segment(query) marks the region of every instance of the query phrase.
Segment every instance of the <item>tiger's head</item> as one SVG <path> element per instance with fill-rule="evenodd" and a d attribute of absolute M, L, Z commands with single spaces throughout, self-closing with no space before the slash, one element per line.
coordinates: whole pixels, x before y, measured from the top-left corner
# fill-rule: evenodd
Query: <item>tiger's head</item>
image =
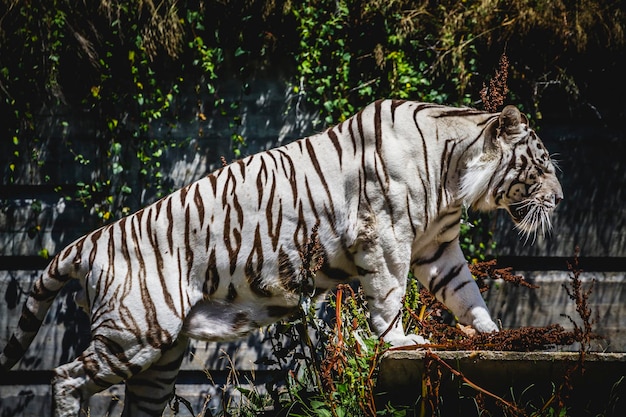
<path fill-rule="evenodd" d="M 507 106 L 485 132 L 485 138 L 482 153 L 469 161 L 461 179 L 461 196 L 475 209 L 486 211 L 500 208 L 507 210 L 520 232 L 529 236 L 538 232 L 547 233 L 551 228 L 550 215 L 563 198 L 563 191 L 556 175 L 556 168 L 541 140 L 529 126 L 526 118 L 515 106 Z"/>

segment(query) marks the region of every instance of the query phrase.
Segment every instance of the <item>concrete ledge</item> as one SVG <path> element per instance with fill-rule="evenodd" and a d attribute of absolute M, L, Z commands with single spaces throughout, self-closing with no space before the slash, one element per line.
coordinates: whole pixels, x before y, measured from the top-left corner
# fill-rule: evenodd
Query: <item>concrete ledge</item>
<path fill-rule="evenodd" d="M 433 351 L 437 356 L 478 386 L 506 400 L 538 408 L 554 394 L 556 388 L 563 384 L 567 372 L 572 373 L 568 380 L 571 384 L 570 400 L 575 409 L 584 410 L 613 415 L 605 412 L 606 407 L 616 405 L 618 410 L 626 410 L 626 353 L 586 353 L 583 372 L 572 371 L 579 359 L 579 352 L 528 352 L 468 351 Z M 422 394 L 423 378 L 427 364 L 427 350 L 398 350 L 387 352 L 381 360 L 377 388 L 381 396 L 381 401 L 410 406 L 418 404 Z M 477 392 L 440 365 L 441 373 L 439 393 L 444 404 L 454 410 L 463 410 L 463 415 L 475 415 L 476 409 L 474 398 Z"/>

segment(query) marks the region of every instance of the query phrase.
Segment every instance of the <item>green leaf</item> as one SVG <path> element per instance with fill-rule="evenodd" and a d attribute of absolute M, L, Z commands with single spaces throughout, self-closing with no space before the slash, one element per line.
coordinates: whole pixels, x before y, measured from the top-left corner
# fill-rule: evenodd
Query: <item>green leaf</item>
<path fill-rule="evenodd" d="M 111 151 L 112 155 L 118 155 L 120 154 L 122 149 L 122 145 L 118 142 L 114 142 L 111 146 Z"/>
<path fill-rule="evenodd" d="M 123 173 L 124 169 L 123 166 L 116 162 L 115 161 L 112 165 L 112 171 L 113 175 L 119 175 L 122 171 Z"/>
<path fill-rule="evenodd" d="M 310 404 L 312 408 L 316 410 L 318 409 L 326 406 L 327 405 L 323 402 L 315 400 L 311 400 Z"/>
<path fill-rule="evenodd" d="M 118 120 L 116 119 L 110 119 L 107 123 L 107 125 L 110 131 L 113 131 L 118 125 Z"/>

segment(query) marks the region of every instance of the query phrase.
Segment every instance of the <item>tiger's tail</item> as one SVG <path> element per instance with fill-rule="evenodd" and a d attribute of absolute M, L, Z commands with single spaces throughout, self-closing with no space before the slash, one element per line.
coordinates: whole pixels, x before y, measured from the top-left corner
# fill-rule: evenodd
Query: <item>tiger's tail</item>
<path fill-rule="evenodd" d="M 35 282 L 22 310 L 17 329 L 13 333 L 0 356 L 0 372 L 4 373 L 10 369 L 22 358 L 38 332 L 49 308 L 60 291 L 68 282 L 71 278 L 69 273 L 72 268 L 73 259 L 79 259 L 57 255 L 53 259 Z M 74 251 L 66 251 L 66 253 Z"/>

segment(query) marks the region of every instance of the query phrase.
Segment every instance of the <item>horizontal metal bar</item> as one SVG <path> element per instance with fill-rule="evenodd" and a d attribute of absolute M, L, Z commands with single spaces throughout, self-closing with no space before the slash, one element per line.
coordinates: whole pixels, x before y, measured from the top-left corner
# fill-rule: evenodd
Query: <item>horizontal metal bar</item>
<path fill-rule="evenodd" d="M 497 264 L 499 268 L 510 267 L 518 271 L 568 271 L 568 262 L 573 263 L 573 258 L 569 257 L 550 257 L 528 256 L 499 256 Z M 622 272 L 626 271 L 626 257 L 579 257 L 579 267 L 586 272 Z M 0 256 L 0 270 L 43 270 L 47 265 L 51 258 L 47 259 L 39 256 Z"/>

